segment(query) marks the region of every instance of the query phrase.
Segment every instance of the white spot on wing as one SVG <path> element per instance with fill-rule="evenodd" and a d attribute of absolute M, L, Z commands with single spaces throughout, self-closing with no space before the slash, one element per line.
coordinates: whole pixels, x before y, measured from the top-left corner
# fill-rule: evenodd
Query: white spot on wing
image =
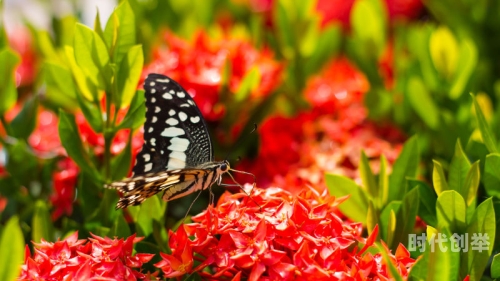
<path fill-rule="evenodd" d="M 189 99 L 187 102 L 192 105 L 196 105 L 195 104 L 192 100 Z"/>
<path fill-rule="evenodd" d="M 153 80 L 151 83 L 150 81 L 150 86 L 154 86 L 155 84 L 155 82 Z"/>
<path fill-rule="evenodd" d="M 143 159 L 144 157 L 145 162 L 149 162 L 150 160 L 150 154 L 143 154 Z"/>
<path fill-rule="evenodd" d="M 152 121 L 152 123 L 156 123 L 157 121 L 157 117 L 155 116 L 153 116 Z"/>
<path fill-rule="evenodd" d="M 154 97 L 151 98 L 151 103 L 155 103 L 156 102 L 156 98 Z"/>
<path fill-rule="evenodd" d="M 156 146 L 156 139 L 155 138 L 151 138 L 150 141 L 151 145 Z"/>
<path fill-rule="evenodd" d="M 154 89 L 151 89 L 151 93 L 153 94 L 156 93 L 156 89 L 152 88 Z"/>
<path fill-rule="evenodd" d="M 185 97 L 185 93 L 181 91 L 179 91 L 178 93 L 177 91 L 177 96 L 180 98 L 184 98 Z"/>
<path fill-rule="evenodd" d="M 166 123 L 169 125 L 174 126 L 178 124 L 179 123 L 177 119 L 173 118 L 170 118 L 166 120 Z"/>
<path fill-rule="evenodd" d="M 187 150 L 190 142 L 189 141 L 188 139 L 187 139 L 175 137 L 170 140 L 171 145 L 168 148 L 169 150 L 174 151 L 183 152 Z"/>
<path fill-rule="evenodd" d="M 153 127 L 149 127 L 148 132 L 149 133 L 150 133 L 154 130 Z"/>
<path fill-rule="evenodd" d="M 185 104 L 181 104 L 180 107 L 189 107 L 191 106 L 187 103 L 183 103 Z"/>
<path fill-rule="evenodd" d="M 187 119 L 187 115 L 183 112 L 179 112 L 179 118 L 181 121 L 185 121 Z"/>
<path fill-rule="evenodd" d="M 161 111 L 160 107 L 156 106 L 155 109 L 155 113 L 157 113 Z"/>
<path fill-rule="evenodd" d="M 164 83 L 169 83 L 170 81 L 171 80 L 164 78 L 166 79 L 156 79 L 157 82 Z"/>
<path fill-rule="evenodd" d="M 200 117 L 198 116 L 193 116 L 195 117 L 191 117 L 190 120 L 191 122 L 196 124 L 197 123 L 200 121 Z"/>
<path fill-rule="evenodd" d="M 168 127 L 170 128 L 166 128 L 161 134 L 162 136 L 167 137 L 174 137 L 182 135 L 185 133 L 183 129 L 175 127 Z"/>
<path fill-rule="evenodd" d="M 171 109 L 169 112 L 170 117 L 171 116 L 175 115 L 175 110 Z"/>
<path fill-rule="evenodd" d="M 145 165 L 144 172 L 148 172 L 152 170 L 152 165 L 154 164 L 150 163 L 148 163 Z"/>
<path fill-rule="evenodd" d="M 186 154 L 182 152 L 173 151 L 175 152 L 171 152 L 169 156 L 168 167 L 169 170 L 174 169 L 180 169 L 185 167 Z"/>
<path fill-rule="evenodd" d="M 169 100 L 173 98 L 174 97 L 170 94 L 169 93 L 165 93 L 162 97 L 165 99 Z"/>

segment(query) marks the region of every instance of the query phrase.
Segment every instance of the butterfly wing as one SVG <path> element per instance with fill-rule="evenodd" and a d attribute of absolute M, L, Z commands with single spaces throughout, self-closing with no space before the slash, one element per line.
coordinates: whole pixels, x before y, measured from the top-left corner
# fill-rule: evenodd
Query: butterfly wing
<path fill-rule="evenodd" d="M 144 144 L 141 151 L 137 154 L 133 172 L 134 176 L 154 172 L 194 167 L 213 160 L 213 148 L 205 121 L 200 111 L 191 97 L 180 85 L 168 77 L 160 74 L 149 74 L 144 83 L 146 102 L 146 121 L 144 125 Z"/>

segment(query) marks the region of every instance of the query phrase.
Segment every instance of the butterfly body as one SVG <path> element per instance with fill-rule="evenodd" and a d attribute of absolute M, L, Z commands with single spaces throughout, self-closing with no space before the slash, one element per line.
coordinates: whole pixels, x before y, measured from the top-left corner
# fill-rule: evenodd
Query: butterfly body
<path fill-rule="evenodd" d="M 214 161 L 212 145 L 206 124 L 201 113 L 192 98 L 181 86 L 171 79 L 163 75 L 157 74 L 149 74 L 144 83 L 146 102 L 146 121 L 144 125 L 144 144 L 141 151 L 137 154 L 132 177 L 106 185 L 105 187 L 119 190 L 124 195 L 118 202 L 116 208 L 125 208 L 132 205 L 138 205 L 151 196 L 163 191 L 163 200 L 168 201 L 187 195 L 196 191 L 207 189 L 216 182 L 220 184 L 222 175 L 230 170 L 228 161 Z"/>

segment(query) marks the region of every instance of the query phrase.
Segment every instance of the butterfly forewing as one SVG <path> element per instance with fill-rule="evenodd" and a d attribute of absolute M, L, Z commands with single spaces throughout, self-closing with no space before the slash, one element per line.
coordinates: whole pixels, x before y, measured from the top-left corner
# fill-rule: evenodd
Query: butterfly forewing
<path fill-rule="evenodd" d="M 124 195 L 117 204 L 117 208 L 125 208 L 132 205 L 137 205 L 157 193 L 164 191 L 163 199 L 169 201 L 186 195 L 198 190 L 205 190 L 220 179 L 221 175 L 229 170 L 229 165 L 228 161 L 214 162 L 211 142 L 207 127 L 201 113 L 190 95 L 177 83 L 164 75 L 156 74 L 149 74 L 144 83 L 146 102 L 146 121 L 144 125 L 144 144 L 141 151 L 136 155 L 136 162 L 133 168 L 133 177 L 106 185 L 106 187 L 118 189 Z"/>
<path fill-rule="evenodd" d="M 153 172 L 194 167 L 213 160 L 212 146 L 207 127 L 201 113 L 192 98 L 181 86 L 171 79 L 163 75 L 157 74 L 149 74 L 144 83 L 146 102 L 146 121 L 144 125 L 144 144 L 141 151 L 136 157 L 137 161 L 133 169 L 133 174 L 138 175 Z"/>

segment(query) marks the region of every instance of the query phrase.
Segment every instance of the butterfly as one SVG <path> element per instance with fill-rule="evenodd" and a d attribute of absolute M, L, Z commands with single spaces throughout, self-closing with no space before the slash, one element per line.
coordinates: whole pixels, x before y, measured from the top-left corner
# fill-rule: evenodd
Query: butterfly
<path fill-rule="evenodd" d="M 167 76 L 152 73 L 148 75 L 144 82 L 146 113 L 146 121 L 144 125 L 144 143 L 141 151 L 137 154 L 132 177 L 106 185 L 105 187 L 116 189 L 123 194 L 116 205 L 117 209 L 140 204 L 150 197 L 163 191 L 162 200 L 169 201 L 182 197 L 194 192 L 208 189 L 215 183 L 221 184 L 222 175 L 231 170 L 228 160 L 214 161 L 212 144 L 206 123 L 199 109 L 189 94 L 176 82 Z"/>

